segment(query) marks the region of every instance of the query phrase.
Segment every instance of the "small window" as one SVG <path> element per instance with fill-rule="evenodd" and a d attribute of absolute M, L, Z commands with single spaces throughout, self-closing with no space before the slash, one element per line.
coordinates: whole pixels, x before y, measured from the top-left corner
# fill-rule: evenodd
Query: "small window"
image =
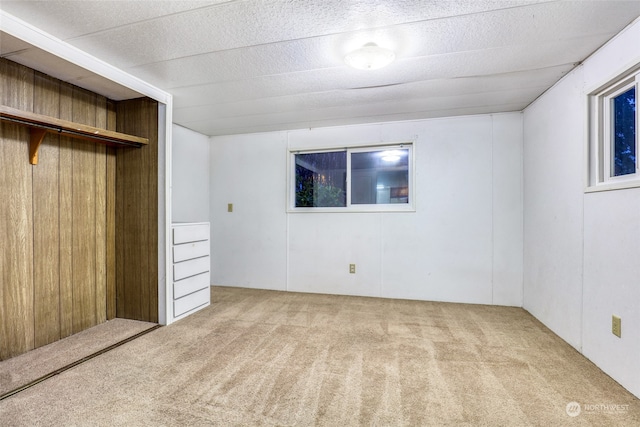
<path fill-rule="evenodd" d="M 295 159 L 295 207 L 346 207 L 346 181 L 347 161 L 346 150 L 337 152 L 331 152 L 296 154 Z"/>
<path fill-rule="evenodd" d="M 640 85 L 640 64 L 627 73 L 589 95 L 590 115 L 590 153 L 589 186 L 594 187 L 600 186 L 609 189 L 640 186 L 640 165 L 638 161 L 639 150 L 638 135 L 638 122 L 637 97 Z"/>
<path fill-rule="evenodd" d="M 411 159 L 412 147 L 410 143 L 401 145 L 355 148 L 332 151 L 308 151 L 291 153 L 293 168 L 293 173 L 291 197 L 293 210 L 316 210 L 307 208 L 338 208 L 361 211 L 395 211 L 412 209 L 412 167 Z"/>
<path fill-rule="evenodd" d="M 409 196 L 409 149 L 389 149 L 351 153 L 351 204 L 407 204 Z"/>
<path fill-rule="evenodd" d="M 612 177 L 635 174 L 637 169 L 636 128 L 636 88 L 634 84 L 631 88 L 624 88 L 623 92 L 610 98 L 611 119 L 611 123 L 609 127 L 611 156 L 610 175 Z"/>

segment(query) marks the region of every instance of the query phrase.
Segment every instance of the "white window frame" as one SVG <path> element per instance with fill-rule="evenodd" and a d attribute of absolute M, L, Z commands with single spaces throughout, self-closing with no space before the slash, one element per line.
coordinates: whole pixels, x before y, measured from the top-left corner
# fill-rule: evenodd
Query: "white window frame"
<path fill-rule="evenodd" d="M 370 145 L 356 145 L 348 147 L 323 148 L 315 149 L 288 149 L 288 168 L 287 185 L 288 191 L 287 212 L 294 213 L 318 213 L 337 212 L 341 213 L 352 212 L 415 212 L 415 180 L 414 173 L 415 145 L 411 142 L 404 142 L 400 143 L 390 143 Z M 408 203 L 370 204 L 351 204 L 351 153 L 357 153 L 396 149 L 408 149 L 408 184 L 409 188 Z M 295 169 L 296 165 L 295 158 L 296 154 L 306 154 L 336 152 L 343 151 L 347 153 L 346 202 L 346 207 L 295 207 Z"/>
<path fill-rule="evenodd" d="M 639 130 L 640 118 L 640 109 L 638 109 L 638 97 L 640 93 L 640 64 L 636 64 L 599 87 L 588 94 L 588 146 L 586 187 L 585 191 L 588 192 L 640 187 L 640 134 Z M 636 102 L 636 169 L 635 173 L 616 176 L 612 176 L 612 168 L 614 144 L 613 133 L 613 114 L 612 103 L 615 97 L 627 91 L 635 86 Z"/>

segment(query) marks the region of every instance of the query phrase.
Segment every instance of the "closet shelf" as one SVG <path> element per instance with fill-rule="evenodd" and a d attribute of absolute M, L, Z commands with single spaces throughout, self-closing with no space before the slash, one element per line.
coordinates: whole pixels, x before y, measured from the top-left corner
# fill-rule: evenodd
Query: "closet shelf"
<path fill-rule="evenodd" d="M 29 151 L 30 163 L 34 165 L 38 163 L 38 149 L 46 133 L 51 132 L 67 135 L 74 138 L 82 139 L 113 146 L 126 146 L 139 148 L 149 143 L 148 139 L 140 137 L 107 130 L 60 119 L 24 111 L 1 105 L 0 106 L 0 120 L 16 123 L 28 126 L 30 130 L 30 140 Z"/>

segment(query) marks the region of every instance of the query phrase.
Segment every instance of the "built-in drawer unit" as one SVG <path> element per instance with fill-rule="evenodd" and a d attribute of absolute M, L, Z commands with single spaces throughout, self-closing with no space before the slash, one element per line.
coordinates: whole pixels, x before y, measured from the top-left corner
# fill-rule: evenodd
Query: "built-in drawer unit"
<path fill-rule="evenodd" d="M 173 318 L 176 319 L 184 317 L 209 305 L 210 301 L 210 228 L 209 223 L 173 223 L 172 228 L 173 288 Z"/>

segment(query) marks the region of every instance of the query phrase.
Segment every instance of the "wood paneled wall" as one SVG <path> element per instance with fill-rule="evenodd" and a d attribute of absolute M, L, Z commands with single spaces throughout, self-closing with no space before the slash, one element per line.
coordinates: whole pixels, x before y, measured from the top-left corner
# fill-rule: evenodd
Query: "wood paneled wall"
<path fill-rule="evenodd" d="M 117 131 L 148 138 L 150 143 L 142 149 L 121 148 L 117 150 L 116 161 L 117 198 L 116 225 L 116 240 L 117 302 L 116 313 L 117 317 L 154 322 L 158 322 L 158 121 L 158 102 L 145 98 L 117 102 Z"/>
<path fill-rule="evenodd" d="M 116 102 L 4 59 L 0 59 L 0 103 L 7 106 L 98 127 L 150 138 L 150 149 L 117 149 L 48 132 L 40 148 L 38 165 L 30 165 L 28 154 L 29 129 L 25 126 L 1 121 L 0 136 L 0 361 L 73 334 L 117 316 L 155 322 L 158 318 L 157 297 L 158 280 L 157 149 L 158 110 L 156 101 L 146 99 Z"/>
<path fill-rule="evenodd" d="M 113 222 L 115 207 L 112 200 L 108 206 L 107 193 L 115 191 L 115 174 L 107 175 L 107 164 L 114 161 L 115 155 L 112 149 L 48 132 L 40 148 L 38 165 L 30 165 L 28 158 L 29 129 L 24 126 L 2 122 L 0 141 L 0 319 L 0 360 L 52 342 L 105 321 L 107 317 L 106 296 L 108 279 L 115 276 L 115 263 L 108 260 L 107 253 L 116 249 L 107 245 L 108 220 Z M 105 98 L 63 82 L 2 58 L 0 62 L 1 90 L 0 103 L 15 108 L 94 126 L 115 128 L 115 105 Z"/>

